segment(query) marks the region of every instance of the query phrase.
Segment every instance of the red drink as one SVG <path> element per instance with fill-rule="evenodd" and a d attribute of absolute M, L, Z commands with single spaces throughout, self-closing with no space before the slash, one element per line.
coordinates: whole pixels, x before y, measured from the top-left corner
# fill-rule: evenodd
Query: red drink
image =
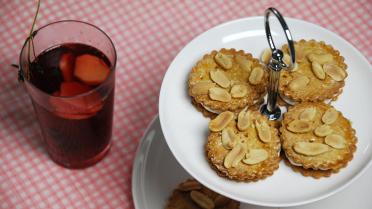
<path fill-rule="evenodd" d="M 47 144 L 49 153 L 53 160 L 67 167 L 83 167 L 93 164 L 101 159 L 109 149 L 111 135 L 114 92 L 113 88 L 107 93 L 100 92 L 96 87 L 106 80 L 110 73 L 111 64 L 106 56 L 96 48 L 82 44 L 65 44 L 48 49 L 38 55 L 34 61 L 30 64 L 30 81 L 34 86 L 48 94 L 51 95 L 48 102 L 51 108 L 46 108 L 36 102 L 32 102 L 38 115 L 39 121 L 42 126 L 42 133 Z"/>

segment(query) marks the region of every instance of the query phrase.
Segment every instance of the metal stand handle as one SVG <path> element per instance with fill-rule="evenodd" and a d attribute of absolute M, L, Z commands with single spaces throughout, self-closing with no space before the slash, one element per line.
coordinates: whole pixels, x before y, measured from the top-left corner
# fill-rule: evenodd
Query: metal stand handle
<path fill-rule="evenodd" d="M 268 8 L 265 12 L 265 30 L 267 39 L 270 47 L 272 51 L 272 56 L 268 64 L 269 74 L 269 80 L 267 104 L 263 105 L 261 108 L 261 112 L 267 116 L 271 120 L 275 120 L 279 119 L 281 115 L 281 111 L 277 104 L 277 99 L 279 95 L 278 88 L 279 84 L 280 72 L 283 68 L 290 69 L 294 66 L 295 60 L 295 51 L 292 36 L 286 23 L 282 15 L 274 8 Z M 276 48 L 271 34 L 269 21 L 270 13 L 273 13 L 279 21 L 283 29 L 288 43 L 291 60 L 290 66 L 286 65 L 283 60 L 284 55 L 282 51 Z"/>

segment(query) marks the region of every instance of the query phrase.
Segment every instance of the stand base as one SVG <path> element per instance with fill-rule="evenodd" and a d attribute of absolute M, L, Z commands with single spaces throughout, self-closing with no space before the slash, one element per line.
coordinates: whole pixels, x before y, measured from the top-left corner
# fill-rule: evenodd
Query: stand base
<path fill-rule="evenodd" d="M 281 109 L 279 107 L 275 107 L 277 108 L 273 111 L 271 113 L 267 108 L 267 104 L 266 104 L 262 106 L 261 106 L 260 110 L 262 114 L 263 114 L 267 116 L 269 120 L 278 120 L 281 116 Z"/>

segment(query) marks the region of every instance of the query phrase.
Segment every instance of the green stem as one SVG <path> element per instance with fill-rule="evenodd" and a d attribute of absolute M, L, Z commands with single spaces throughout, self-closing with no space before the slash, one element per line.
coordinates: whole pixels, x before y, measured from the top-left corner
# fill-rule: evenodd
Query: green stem
<path fill-rule="evenodd" d="M 33 41 L 33 36 L 34 28 L 36 24 L 37 17 L 39 12 L 40 4 L 41 0 L 38 0 L 37 3 L 37 8 L 33 20 L 31 28 L 28 39 L 28 59 L 29 65 L 31 62 L 31 45 L 33 50 L 33 52 L 35 57 L 35 53 Z M 30 74 L 30 70 L 28 70 L 28 72 L 26 76 L 29 78 Z"/>

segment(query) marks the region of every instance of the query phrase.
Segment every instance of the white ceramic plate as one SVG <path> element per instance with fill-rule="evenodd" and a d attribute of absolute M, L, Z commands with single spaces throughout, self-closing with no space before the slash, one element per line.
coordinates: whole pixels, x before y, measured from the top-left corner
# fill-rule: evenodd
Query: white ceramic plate
<path fill-rule="evenodd" d="M 318 180 L 307 178 L 293 171 L 282 163 L 274 175 L 264 180 L 253 183 L 239 183 L 219 177 L 210 167 L 205 158 L 204 146 L 207 138 L 209 120 L 194 108 L 187 93 L 187 79 L 191 68 L 203 55 L 214 49 L 225 48 L 232 48 L 241 49 L 252 53 L 256 58 L 268 46 L 265 36 L 262 16 L 237 20 L 220 25 L 205 32 L 194 39 L 179 52 L 169 67 L 162 84 L 159 102 L 159 115 L 162 129 L 167 143 L 174 156 L 187 172 L 202 183 L 213 190 L 231 198 L 247 203 L 269 206 L 293 206 L 312 202 L 329 196 L 344 188 L 359 176 L 371 162 L 372 156 L 372 135 L 371 120 L 369 116 L 370 107 L 372 100 L 370 93 L 372 89 L 372 69 L 367 60 L 349 43 L 337 35 L 325 29 L 310 23 L 290 18 L 285 18 L 295 40 L 310 39 L 322 40 L 339 50 L 343 55 L 348 66 L 349 75 L 346 80 L 346 85 L 342 94 L 333 105 L 352 121 L 359 140 L 354 158 L 347 167 L 331 177 Z M 273 18 L 272 27 L 272 34 L 278 45 L 283 42 L 282 30 Z"/>
<path fill-rule="evenodd" d="M 137 150 L 132 173 L 132 193 L 134 204 L 136 209 L 164 209 L 168 199 L 173 190 L 178 184 L 186 179 L 191 177 L 176 161 L 166 144 L 160 127 L 160 123 L 157 116 L 150 125 L 143 137 Z M 364 175 L 349 187 L 341 192 L 327 199 L 306 205 L 294 207 L 290 209 L 317 209 L 321 208 L 334 209 L 348 209 L 352 208 L 365 209 L 369 209 L 372 204 L 372 199 L 369 197 L 372 192 L 372 165 Z M 270 209 L 270 208 L 245 204 L 241 204 L 241 209 Z"/>

